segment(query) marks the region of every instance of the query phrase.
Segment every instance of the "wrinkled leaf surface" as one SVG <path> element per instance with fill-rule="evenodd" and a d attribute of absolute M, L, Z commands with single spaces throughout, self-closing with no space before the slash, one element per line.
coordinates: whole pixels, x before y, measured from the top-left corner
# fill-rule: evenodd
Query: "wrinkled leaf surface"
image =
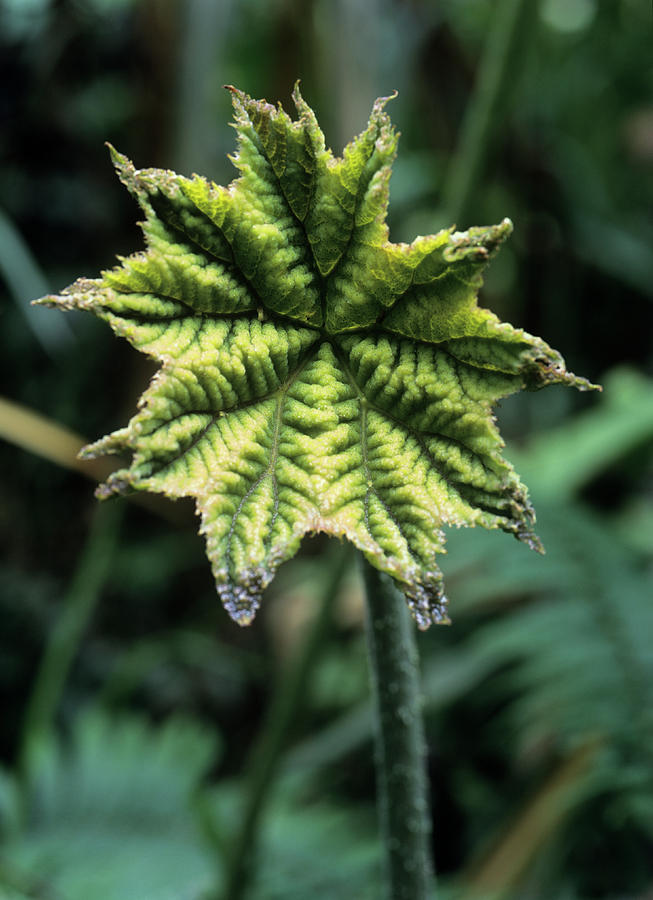
<path fill-rule="evenodd" d="M 195 498 L 219 594 L 230 615 L 240 624 L 249 624 L 278 565 L 295 554 L 305 533 L 323 532 L 350 539 L 376 567 L 390 574 L 404 591 L 419 627 L 446 620 L 446 602 L 436 556 L 444 550 L 444 525 L 501 528 L 537 548 L 526 490 L 501 452 L 503 445 L 491 412 L 497 401 L 517 390 L 561 382 L 585 388 L 591 385 L 566 371 L 562 358 L 541 340 L 502 322 L 476 304 L 482 271 L 512 227 L 510 221 L 461 233 L 451 229 L 404 244 L 391 244 L 385 222 L 390 172 L 398 140 L 380 99 L 375 103 L 367 128 L 336 159 L 327 148 L 313 113 L 295 89 L 298 118 L 232 88 L 239 145 L 233 161 L 241 175 L 225 189 L 200 176 L 188 178 L 160 169 L 138 169 L 112 149 L 119 176 L 145 212 L 146 250 L 128 257 L 97 279 L 80 279 L 58 296 L 44 299 L 51 305 L 92 310 L 138 349 L 156 359 L 161 366 L 128 426 L 88 447 L 85 456 L 127 452 L 133 461 L 99 488 L 100 497 L 142 490 Z"/>

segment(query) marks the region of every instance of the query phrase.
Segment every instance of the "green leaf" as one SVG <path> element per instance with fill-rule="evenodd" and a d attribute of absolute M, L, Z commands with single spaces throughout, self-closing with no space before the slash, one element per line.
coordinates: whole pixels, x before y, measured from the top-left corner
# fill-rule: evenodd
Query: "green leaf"
<path fill-rule="evenodd" d="M 527 491 L 501 453 L 503 445 L 491 413 L 496 401 L 517 390 L 560 382 L 586 389 L 594 386 L 566 371 L 562 358 L 541 340 L 502 322 L 476 304 L 484 267 L 512 229 L 510 221 L 461 233 L 452 228 L 402 245 L 389 242 L 385 221 L 390 173 L 398 141 L 381 99 L 375 102 L 367 128 L 336 159 L 327 148 L 313 113 L 295 89 L 298 120 L 231 87 L 239 142 L 234 162 L 241 176 L 225 189 L 197 175 L 189 179 L 161 169 L 138 170 L 123 156 L 111 150 L 120 178 L 142 206 L 147 247 L 96 279 L 81 279 L 45 304 L 90 310 L 162 365 L 128 426 L 88 447 L 84 456 L 131 452 L 132 464 L 109 477 L 99 496 L 142 490 L 195 497 L 219 594 L 234 620 L 249 624 L 278 565 L 295 554 L 304 534 L 320 531 L 350 539 L 376 567 L 390 574 L 404 591 L 420 628 L 448 619 L 437 555 L 444 550 L 444 525 L 501 528 L 538 549 Z"/>
<path fill-rule="evenodd" d="M 128 897 L 179 900 L 204 896 L 214 882 L 215 866 L 198 830 L 192 803 L 207 769 L 218 755 L 219 741 L 216 735 L 189 718 L 173 718 L 155 728 L 137 716 L 108 716 L 99 709 L 87 709 L 72 723 L 67 743 L 44 739 L 32 775 L 27 827 L 3 842 L 0 866 L 6 865 L 19 884 L 40 885 L 35 896 L 73 900 L 121 900 Z"/>

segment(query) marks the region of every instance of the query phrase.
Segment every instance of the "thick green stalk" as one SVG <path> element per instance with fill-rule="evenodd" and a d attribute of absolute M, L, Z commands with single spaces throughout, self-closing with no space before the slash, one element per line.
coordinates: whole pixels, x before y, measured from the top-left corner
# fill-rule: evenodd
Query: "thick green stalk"
<path fill-rule="evenodd" d="M 318 611 L 297 657 L 283 678 L 273 698 L 261 736 L 254 750 L 249 768 L 250 775 L 241 823 L 227 859 L 226 874 L 222 896 L 227 900 L 239 900 L 245 895 L 252 872 L 252 859 L 256 851 L 257 839 L 263 814 L 291 725 L 302 707 L 310 674 L 315 665 L 338 590 L 350 556 L 341 548 L 337 561 L 329 566 Z"/>
<path fill-rule="evenodd" d="M 433 874 L 430 850 L 430 823 L 425 762 L 425 749 L 418 670 L 418 660 L 413 624 L 403 597 L 399 596 L 386 576 L 365 562 L 364 573 L 367 601 L 367 632 L 375 723 L 379 810 L 386 857 L 387 895 L 390 900 L 426 900 L 432 896 Z"/>
<path fill-rule="evenodd" d="M 77 652 L 86 627 L 95 607 L 108 572 L 111 559 L 116 545 L 119 525 L 122 515 L 122 505 L 118 503 L 101 504 L 96 510 L 88 539 L 69 589 L 63 600 L 61 609 L 46 646 L 36 676 L 25 714 L 18 763 L 24 798 L 29 788 L 29 781 L 34 755 L 41 741 L 51 729 L 71 665 Z"/>
<path fill-rule="evenodd" d="M 467 106 L 456 151 L 452 157 L 443 186 L 442 206 L 448 220 L 462 226 L 470 213 L 470 202 L 476 190 L 495 136 L 503 122 L 510 75 L 515 76 L 515 50 L 523 36 L 528 14 L 532 7 L 532 0 L 498 0 L 477 73 L 475 90 Z"/>

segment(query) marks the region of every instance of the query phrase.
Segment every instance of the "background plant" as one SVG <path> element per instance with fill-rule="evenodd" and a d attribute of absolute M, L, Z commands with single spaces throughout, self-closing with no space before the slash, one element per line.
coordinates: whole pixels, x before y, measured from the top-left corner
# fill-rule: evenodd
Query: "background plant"
<path fill-rule="evenodd" d="M 500 87 L 465 225 L 512 217 L 517 231 L 486 285 L 486 304 L 562 349 L 571 368 L 605 384 L 597 404 L 558 389 L 503 403 L 501 428 L 514 439 L 507 454 L 530 486 L 547 557 L 541 561 L 493 535 L 455 534 L 443 566 L 455 603 L 456 629 L 422 637 L 435 804 L 451 824 L 438 838 L 438 868 L 449 878 L 453 896 L 493 891 L 516 897 L 640 897 L 650 888 L 651 828 L 647 805 L 646 717 L 626 714 L 647 684 L 646 616 L 651 592 L 651 432 L 651 204 L 649 8 L 630 2 L 525 4 L 511 34 L 509 76 Z M 336 5 L 337 17 L 316 2 L 298 18 L 291 4 L 184 4 L 184 12 L 151 4 L 71 3 L 2 5 L 5 92 L 0 192 L 14 238 L 3 257 L 17 263 L 15 233 L 26 238 L 52 289 L 109 264 L 115 250 L 129 252 L 137 240 L 131 203 L 117 192 L 100 141 L 108 138 L 135 159 L 228 177 L 223 158 L 232 141 L 213 126 L 228 117 L 224 81 L 284 102 L 298 72 L 335 148 L 364 125 L 371 100 L 397 86 L 401 93 L 402 158 L 393 177 L 391 235 L 397 241 L 450 223 L 433 214 L 474 88 L 475 74 L 496 3 Z M 211 802 L 229 814 L 247 750 L 252 748 L 278 660 L 289 660 L 314 596 L 319 543 L 308 545 L 296 575 L 268 600 L 269 613 L 250 631 L 233 635 L 217 605 L 193 528 L 172 526 L 162 515 L 131 506 L 57 711 L 58 733 L 68 749 L 77 746 L 77 712 L 99 702 L 114 722 L 127 711 L 157 723 L 175 710 L 230 735 L 205 776 Z M 362 853 L 346 870 L 374 870 L 372 784 L 368 775 L 368 727 L 357 608 L 358 587 L 347 579 L 303 708 L 288 739 L 283 778 L 267 816 L 270 856 L 302 896 L 302 873 L 330 896 L 333 872 L 316 865 L 330 847 L 345 860 L 339 839 Z M 94 505 L 88 483 L 75 474 L 3 443 L 0 518 L 3 547 L 2 753 L 9 771 L 19 747 L 19 721 L 50 624 L 58 619 Z M 71 462 L 77 433 L 97 434 L 109 423 L 120 425 L 151 371 L 85 318 L 73 323 L 74 333 L 35 336 L 32 322 L 12 298 L 42 294 L 25 257 L 13 273 L 3 303 L 2 385 L 5 397 L 64 425 L 74 434 L 60 435 L 63 458 Z M 20 843 L 35 850 L 27 865 L 5 829 L 2 874 L 8 896 L 51 894 L 70 865 L 36 840 L 45 828 L 35 811 Z M 3 428 L 16 434 L 17 408 L 2 406 Z M 371 39 L 364 54 L 348 43 L 364 26 Z M 9 829 L 14 781 L 7 780 L 2 809 Z M 97 779 L 104 779 L 111 763 L 96 757 Z M 107 825 L 112 819 L 98 802 L 94 820 Z M 547 629 L 524 616 L 550 613 Z M 344 840 L 343 821 L 355 829 L 356 842 Z M 106 391 L 114 370 L 122 371 L 121 384 Z M 327 810 L 314 799 L 327 793 L 333 801 Z M 130 814 L 137 827 L 144 803 Z"/>

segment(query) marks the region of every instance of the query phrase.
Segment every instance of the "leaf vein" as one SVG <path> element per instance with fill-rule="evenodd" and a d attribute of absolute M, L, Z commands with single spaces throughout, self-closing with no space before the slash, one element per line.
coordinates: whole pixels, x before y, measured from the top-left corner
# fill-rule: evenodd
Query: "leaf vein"
<path fill-rule="evenodd" d="M 157 475 L 168 468 L 193 449 L 219 419 L 235 412 L 239 412 L 278 396 L 280 398 L 284 396 L 301 372 L 316 353 L 320 343 L 316 341 L 307 350 L 297 365 L 296 369 L 286 381 L 275 389 L 264 394 L 220 410 L 200 409 L 185 409 L 178 414 L 167 419 L 151 430 L 150 435 L 163 428 L 167 428 L 173 422 L 191 415 L 210 415 L 210 420 L 188 447 L 184 448 L 172 458 L 161 465 L 153 474 Z"/>
<path fill-rule="evenodd" d="M 359 385 L 341 353 L 337 352 L 338 358 L 354 389 L 370 408 L 408 433 L 415 441 L 432 466 L 448 487 L 466 502 L 456 483 L 451 480 L 443 470 L 440 464 L 424 442 L 418 430 L 406 422 L 376 404 L 367 397 L 363 388 Z M 461 441 L 439 432 L 429 432 L 430 435 L 455 444 L 475 458 L 483 467 L 486 472 L 492 471 L 480 454 Z"/>
<path fill-rule="evenodd" d="M 232 517 L 226 541 L 225 554 L 228 566 L 232 561 L 232 544 L 237 520 L 246 501 L 266 477 L 270 476 L 273 493 L 273 510 L 270 522 L 268 526 L 269 533 L 266 541 L 268 552 L 271 546 L 272 536 L 272 529 L 278 517 L 279 509 L 278 478 L 276 474 L 276 466 L 278 458 L 278 451 L 281 429 L 283 404 L 286 398 L 288 391 L 315 353 L 317 348 L 313 345 L 293 374 L 278 391 L 278 398 L 275 410 L 275 419 L 272 442 L 270 463 L 253 483 L 241 499 Z"/>

